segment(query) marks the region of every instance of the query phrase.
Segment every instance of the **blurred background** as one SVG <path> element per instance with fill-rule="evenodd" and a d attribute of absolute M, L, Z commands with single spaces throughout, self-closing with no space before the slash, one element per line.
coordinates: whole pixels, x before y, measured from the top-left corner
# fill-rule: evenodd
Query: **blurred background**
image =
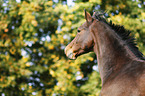
<path fill-rule="evenodd" d="M 137 45 L 142 53 L 145 54 L 145 0 L 0 0 L 0 96 L 98 96 L 101 88 L 101 82 L 97 65 L 96 55 L 92 52 L 79 57 L 75 60 L 70 60 L 65 56 L 64 51 L 65 46 L 74 38 L 77 32 L 78 27 L 85 22 L 84 15 L 84 9 L 85 9 L 92 14 L 93 10 L 100 11 L 100 10 L 107 11 L 106 18 L 109 22 L 111 20 L 116 24 L 122 25 L 128 30 L 132 31 L 131 35 L 135 36 Z"/>

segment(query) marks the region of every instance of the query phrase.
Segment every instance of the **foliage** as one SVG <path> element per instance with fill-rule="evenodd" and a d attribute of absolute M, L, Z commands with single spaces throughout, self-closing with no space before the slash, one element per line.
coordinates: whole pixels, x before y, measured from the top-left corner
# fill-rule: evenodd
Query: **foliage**
<path fill-rule="evenodd" d="M 4 94 L 7 96 L 29 96 L 33 95 L 40 96 L 59 96 L 63 95 L 70 96 L 94 96 L 99 94 L 101 87 L 101 82 L 98 71 L 96 71 L 96 57 L 94 53 L 84 54 L 86 55 L 81 56 L 76 60 L 68 60 L 64 53 L 64 49 L 67 44 L 75 37 L 78 27 L 84 22 L 85 22 L 83 9 L 85 9 L 92 14 L 94 9 L 97 10 L 103 9 L 108 11 L 108 14 L 105 15 L 116 24 L 124 25 L 126 29 L 133 31 L 132 34 L 136 37 L 139 49 L 145 54 L 144 48 L 145 44 L 144 37 L 145 39 L 145 7 L 144 2 L 129 0 L 80 0 L 75 0 L 75 6 L 70 6 L 66 5 L 66 0 L 59 0 L 59 2 L 54 1 L 50 0 L 21 0 L 19 3 L 14 0 L 5 0 L 0 2 L 0 62 L 0 94 Z"/>

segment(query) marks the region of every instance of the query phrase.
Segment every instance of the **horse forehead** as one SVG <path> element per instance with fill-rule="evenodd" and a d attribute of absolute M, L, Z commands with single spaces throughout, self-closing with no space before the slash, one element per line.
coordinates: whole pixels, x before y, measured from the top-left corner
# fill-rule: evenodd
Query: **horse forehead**
<path fill-rule="evenodd" d="M 86 22 L 82 24 L 78 29 L 83 29 L 87 27 L 87 23 Z"/>

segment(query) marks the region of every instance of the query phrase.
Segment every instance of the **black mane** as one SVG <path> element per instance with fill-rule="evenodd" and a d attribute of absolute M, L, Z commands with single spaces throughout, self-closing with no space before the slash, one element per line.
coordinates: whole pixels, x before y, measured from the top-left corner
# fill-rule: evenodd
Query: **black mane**
<path fill-rule="evenodd" d="M 144 58 L 142 53 L 140 52 L 136 46 L 137 45 L 135 41 L 135 38 L 134 37 L 130 35 L 131 31 L 127 30 L 122 26 L 118 25 L 116 25 L 113 23 L 111 22 L 113 21 L 108 22 L 106 21 L 104 13 L 105 14 L 107 13 L 103 12 L 105 13 L 96 12 L 95 17 L 94 15 L 92 16 L 96 18 L 94 19 L 98 19 L 99 21 L 103 21 L 104 22 L 112 28 L 119 36 L 120 38 L 121 36 L 122 40 L 124 40 L 127 44 L 130 49 L 135 55 L 137 57 L 143 60 L 145 60 L 145 58 Z"/>

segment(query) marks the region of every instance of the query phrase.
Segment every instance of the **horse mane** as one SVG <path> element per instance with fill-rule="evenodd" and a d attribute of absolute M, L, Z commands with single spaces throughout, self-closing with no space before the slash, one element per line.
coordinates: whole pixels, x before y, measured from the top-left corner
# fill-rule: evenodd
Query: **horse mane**
<path fill-rule="evenodd" d="M 137 45 L 135 41 L 135 38 L 134 37 L 130 35 L 131 31 L 125 29 L 124 26 L 116 25 L 113 23 L 112 23 L 111 19 L 110 22 L 107 22 L 106 18 L 105 20 L 105 16 L 106 12 L 95 12 L 95 15 L 93 15 L 94 18 L 105 23 L 111 27 L 118 35 L 120 37 L 121 37 L 122 40 L 126 42 L 126 43 L 130 49 L 135 55 L 137 57 L 143 60 L 145 60 L 145 58 L 144 58 L 142 53 L 141 53 L 136 45 Z"/>

